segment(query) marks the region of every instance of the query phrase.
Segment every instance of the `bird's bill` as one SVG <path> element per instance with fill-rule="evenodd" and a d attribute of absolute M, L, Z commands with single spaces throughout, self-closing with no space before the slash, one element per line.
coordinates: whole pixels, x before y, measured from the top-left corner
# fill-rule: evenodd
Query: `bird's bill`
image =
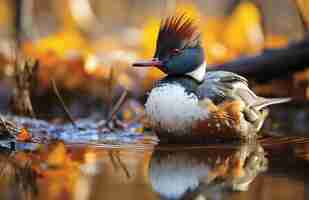
<path fill-rule="evenodd" d="M 150 66 L 159 67 L 157 68 L 163 67 L 163 63 L 160 60 L 156 59 L 151 59 L 153 60 L 145 61 L 138 61 L 133 63 L 132 66 L 137 67 L 152 67 Z"/>

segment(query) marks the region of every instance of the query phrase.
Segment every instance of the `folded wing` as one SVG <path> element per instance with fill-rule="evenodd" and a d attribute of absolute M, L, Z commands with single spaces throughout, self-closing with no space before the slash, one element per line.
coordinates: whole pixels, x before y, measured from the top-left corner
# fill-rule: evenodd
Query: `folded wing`
<path fill-rule="evenodd" d="M 231 72 L 223 71 L 215 71 L 211 72 L 207 72 L 204 83 L 199 87 L 199 95 L 202 99 L 207 97 L 212 100 L 215 104 L 219 104 L 227 100 L 239 100 L 243 101 L 248 108 L 253 108 L 256 110 L 260 110 L 268 106 L 273 104 L 277 104 L 287 102 L 291 100 L 290 98 L 265 98 L 257 96 L 248 86 L 248 82 L 246 78 Z"/>

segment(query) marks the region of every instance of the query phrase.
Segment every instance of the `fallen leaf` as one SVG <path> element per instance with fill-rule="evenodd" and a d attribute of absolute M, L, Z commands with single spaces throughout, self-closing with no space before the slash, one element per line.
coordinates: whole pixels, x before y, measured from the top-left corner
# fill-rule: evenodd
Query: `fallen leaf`
<path fill-rule="evenodd" d="M 31 135 L 26 128 L 22 128 L 20 132 L 17 136 L 16 139 L 19 141 L 30 141 L 32 137 L 31 136 Z"/>

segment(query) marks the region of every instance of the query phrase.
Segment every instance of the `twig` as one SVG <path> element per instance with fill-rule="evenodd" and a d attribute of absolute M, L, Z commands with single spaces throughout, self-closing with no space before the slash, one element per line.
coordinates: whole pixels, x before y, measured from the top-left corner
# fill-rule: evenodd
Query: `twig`
<path fill-rule="evenodd" d="M 118 169 L 118 167 L 116 162 L 114 158 L 113 151 L 114 150 L 110 150 L 109 152 L 108 150 L 108 155 L 113 166 L 113 167 L 115 170 L 116 172 Z"/>
<path fill-rule="evenodd" d="M 61 107 L 65 114 L 67 118 L 75 128 L 79 128 L 78 127 L 75 122 L 69 111 L 64 102 L 63 99 L 60 94 L 55 81 L 54 79 L 51 79 L 52 87 L 55 94 L 61 106 Z"/>
<path fill-rule="evenodd" d="M 118 162 L 120 166 L 123 170 L 124 171 L 127 178 L 129 179 L 131 177 L 129 171 L 126 166 L 122 161 L 120 158 L 119 153 L 119 151 L 116 152 L 116 157 Z"/>
<path fill-rule="evenodd" d="M 19 52 L 20 47 L 21 43 L 22 27 L 22 11 L 23 1 L 21 0 L 15 0 L 15 31 L 14 29 L 15 34 L 15 38 L 16 46 L 17 51 Z"/>
<path fill-rule="evenodd" d="M 133 119 L 128 122 L 129 124 L 133 124 L 139 122 L 141 122 L 139 121 L 146 117 L 146 113 L 144 111 L 138 114 L 137 115 L 137 116 L 133 118 Z"/>
<path fill-rule="evenodd" d="M 27 80 L 29 83 L 29 88 L 33 87 L 35 81 L 36 83 L 37 79 L 34 77 L 38 71 L 39 67 L 39 60 L 35 59 L 36 60 L 31 60 L 30 62 L 29 59 L 26 63 L 27 67 L 25 67 L 25 70 L 27 70 L 27 74 L 29 74 L 28 78 L 27 76 Z"/>
<path fill-rule="evenodd" d="M 105 91 L 107 108 L 106 117 L 107 118 L 109 113 L 111 112 L 112 108 L 112 101 L 114 93 L 114 69 L 115 68 L 111 67 L 109 75 L 107 82 L 107 86 L 106 88 L 107 90 Z"/>
<path fill-rule="evenodd" d="M 3 116 L 0 116 L 0 120 L 3 125 L 4 129 L 9 133 L 10 131 L 6 125 L 6 123 L 2 117 Z"/>
<path fill-rule="evenodd" d="M 36 61 L 32 63 L 30 61 L 26 61 L 22 64 L 18 64 L 17 61 L 17 56 L 14 63 L 15 77 L 14 75 L 15 80 L 15 84 L 14 91 L 11 98 L 12 98 L 12 108 L 14 113 L 21 115 L 29 116 L 29 115 L 33 118 L 35 118 L 35 114 L 32 105 L 30 96 L 30 92 L 32 88 L 34 76 L 36 75 L 38 68 L 38 62 Z"/>
<path fill-rule="evenodd" d="M 125 174 L 128 179 L 131 177 L 129 171 L 126 166 L 122 161 L 120 157 L 119 156 L 119 151 L 116 150 L 115 153 L 113 150 L 109 150 L 111 151 L 108 151 L 108 155 L 111 161 L 112 165 L 116 172 L 117 172 L 119 168 L 118 165 L 123 170 Z"/>
<path fill-rule="evenodd" d="M 126 100 L 129 93 L 127 90 L 125 90 L 120 97 L 114 106 L 109 114 L 107 119 L 106 120 L 105 124 L 107 124 L 112 120 L 115 115 L 119 110 L 121 107 L 125 102 L 125 100 Z"/>
<path fill-rule="evenodd" d="M 5 130 L 6 131 L 12 136 L 13 136 L 19 133 L 20 131 L 20 129 L 16 126 L 17 125 L 7 120 L 5 120 L 0 114 L 0 125 L 3 125 L 3 127 Z"/>

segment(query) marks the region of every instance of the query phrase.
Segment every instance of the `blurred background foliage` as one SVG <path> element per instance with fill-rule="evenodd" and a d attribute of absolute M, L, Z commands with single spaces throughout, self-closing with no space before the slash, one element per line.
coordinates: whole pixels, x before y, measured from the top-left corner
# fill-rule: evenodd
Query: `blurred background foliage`
<path fill-rule="evenodd" d="M 209 65 L 225 63 L 249 55 L 258 55 L 266 49 L 286 48 L 290 43 L 305 40 L 309 18 L 309 0 L 303 0 L 142 0 L 0 0 L 0 113 L 6 113 L 9 109 L 10 98 L 14 90 L 14 81 L 16 62 L 21 63 L 27 58 L 38 59 L 40 64 L 31 89 L 31 100 L 37 118 L 51 119 L 56 123 L 62 122 L 59 117 L 62 112 L 56 102 L 50 81 L 54 79 L 72 115 L 77 118 L 90 116 L 101 120 L 125 89 L 130 91 L 131 97 L 123 105 L 121 114 L 123 123 L 139 122 L 145 124 L 141 116 L 143 112 L 142 99 L 154 82 L 164 75 L 156 69 L 134 70 L 130 63 L 140 58 L 148 58 L 153 56 L 158 28 L 162 18 L 175 13 L 185 13 L 196 20 L 203 34 L 202 42 L 206 49 L 207 61 Z M 148 199 L 157 199 L 149 183 L 148 170 L 152 151 L 123 151 L 115 149 L 68 148 L 61 142 L 49 146 L 39 145 L 34 153 L 17 152 L 6 156 L 0 155 L 1 172 L 2 176 L 0 199 L 9 199 L 8 193 L 17 199 L 23 195 L 31 199 L 36 195 L 38 199 L 81 199 L 114 198 L 115 194 L 129 199 L 144 196 Z M 290 75 L 283 80 L 273 80 L 263 84 L 253 82 L 253 89 L 259 94 L 271 96 L 291 96 L 307 103 L 309 98 L 309 71 L 305 70 Z M 273 108 L 265 127 L 275 131 L 279 129 L 294 135 L 300 134 L 308 135 L 308 107 L 284 105 L 283 109 Z M 254 191 L 263 192 L 268 195 L 279 195 L 302 196 L 305 184 L 297 179 L 283 178 L 267 174 L 266 179 L 261 179 L 252 194 L 259 197 Z M 273 149 L 285 156 L 289 153 L 308 161 L 308 144 L 296 137 L 294 146 L 281 147 L 277 144 Z M 303 179 L 303 169 L 295 168 L 295 160 L 287 158 L 293 164 L 291 168 L 284 158 L 284 163 L 278 162 L 278 166 L 297 171 Z M 26 130 L 23 130 L 17 139 L 24 140 L 29 139 Z M 16 7 L 20 7 L 19 26 L 16 25 Z M 282 138 L 282 144 L 291 138 Z M 270 140 L 266 147 L 270 148 L 272 140 Z M 278 159 L 275 153 L 270 158 Z M 226 167 L 223 162 L 217 167 Z M 236 167 L 236 173 L 243 170 Z M 218 162 L 216 156 L 213 161 Z"/>

